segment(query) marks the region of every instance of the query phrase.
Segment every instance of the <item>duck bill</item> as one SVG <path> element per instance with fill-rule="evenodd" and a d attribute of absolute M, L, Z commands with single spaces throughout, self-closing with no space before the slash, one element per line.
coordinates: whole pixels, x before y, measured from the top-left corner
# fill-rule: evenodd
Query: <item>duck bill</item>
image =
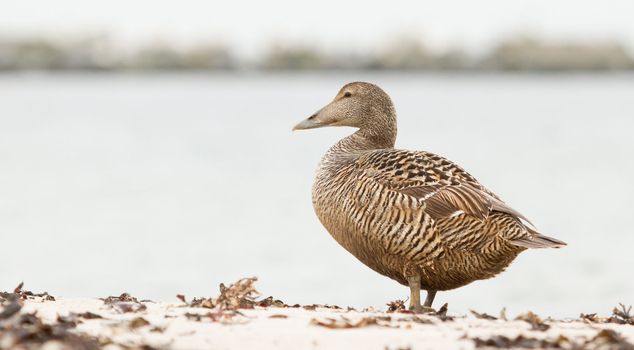
<path fill-rule="evenodd" d="M 294 131 L 298 130 L 302 130 L 318 128 L 323 127 L 329 125 L 321 122 L 318 117 L 318 115 L 321 110 L 316 112 L 308 118 L 295 125 L 292 130 Z"/>
<path fill-rule="evenodd" d="M 317 121 L 309 119 L 305 119 L 293 127 L 292 131 L 301 130 L 312 129 L 322 127 L 326 125 L 317 122 Z"/>

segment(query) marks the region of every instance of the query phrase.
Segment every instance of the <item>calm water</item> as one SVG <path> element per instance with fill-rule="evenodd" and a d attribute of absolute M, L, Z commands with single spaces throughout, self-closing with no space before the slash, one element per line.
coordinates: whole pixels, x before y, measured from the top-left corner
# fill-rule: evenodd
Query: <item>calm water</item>
<path fill-rule="evenodd" d="M 407 289 L 369 270 L 336 244 L 320 225 L 311 208 L 310 188 L 316 163 L 328 147 L 351 130 L 328 129 L 291 133 L 290 127 L 329 101 L 344 82 L 360 79 L 379 83 L 392 95 L 400 117 L 397 147 L 437 152 L 459 163 L 537 225 L 540 230 L 570 243 L 566 249 L 524 252 L 502 276 L 438 295 L 437 304 L 449 302 L 451 312 L 464 313 L 470 308 L 495 313 L 505 305 L 512 314 L 530 309 L 545 315 L 576 316 L 582 311 L 608 313 L 617 302 L 634 303 L 632 204 L 634 196 L 634 76 L 454 76 L 359 74 L 294 75 L 0 76 L 0 290 L 9 290 L 23 279 L 29 289 L 65 296 L 103 296 L 125 291 L 147 298 L 173 300 L 176 293 L 185 293 L 188 297 L 217 294 L 217 283 L 253 275 L 260 277 L 259 290 L 290 303 L 334 303 L 342 305 L 383 307 L 387 301 L 408 296 Z"/>

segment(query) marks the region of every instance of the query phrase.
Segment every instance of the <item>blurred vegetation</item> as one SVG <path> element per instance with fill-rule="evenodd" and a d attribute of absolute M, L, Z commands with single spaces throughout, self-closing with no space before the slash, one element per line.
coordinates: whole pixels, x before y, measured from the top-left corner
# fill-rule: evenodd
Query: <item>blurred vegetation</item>
<path fill-rule="evenodd" d="M 633 56 L 629 55 L 625 47 L 616 42 L 559 43 L 551 43 L 528 37 L 521 37 L 505 41 L 497 46 L 482 63 L 481 66 L 492 69 L 524 71 L 540 70 L 545 71 L 578 70 L 629 70 L 634 68 Z"/>
<path fill-rule="evenodd" d="M 186 47 L 177 47 L 167 42 L 156 42 L 127 50 L 118 49 L 105 37 L 96 36 L 73 40 L 61 41 L 42 37 L 24 38 L 0 38 L 0 71 L 39 70 L 131 71 L 176 70 L 226 70 L 247 69 L 270 70 L 327 70 L 346 69 L 369 70 L 417 70 L 440 71 L 446 70 L 471 71 L 599 71 L 634 70 L 634 57 L 624 46 L 615 41 L 575 42 L 560 42 L 525 36 L 512 37 L 502 41 L 488 52 L 478 57 L 469 54 L 461 48 L 454 48 L 442 51 L 432 49 L 415 37 L 397 38 L 375 49 L 362 52 L 344 51 L 328 52 L 317 47 L 304 44 L 276 43 L 269 45 L 257 59 L 249 61 L 237 56 L 229 46 L 217 42 L 200 43 Z"/>

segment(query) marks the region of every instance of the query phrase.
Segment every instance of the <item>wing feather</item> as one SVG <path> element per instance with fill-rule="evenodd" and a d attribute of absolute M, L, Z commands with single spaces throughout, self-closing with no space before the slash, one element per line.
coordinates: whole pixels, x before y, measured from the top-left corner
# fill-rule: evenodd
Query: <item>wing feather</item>
<path fill-rule="evenodd" d="M 387 189 L 404 194 L 424 203 L 426 207 L 425 211 L 434 219 L 446 218 L 461 212 L 483 221 L 494 211 L 506 213 L 532 224 L 526 217 L 505 203 L 479 183 L 471 175 L 455 164 L 439 156 L 426 152 L 415 152 L 399 150 L 385 150 L 383 155 L 373 152 L 372 156 L 364 159 L 358 165 L 365 170 L 364 174 L 378 182 Z"/>

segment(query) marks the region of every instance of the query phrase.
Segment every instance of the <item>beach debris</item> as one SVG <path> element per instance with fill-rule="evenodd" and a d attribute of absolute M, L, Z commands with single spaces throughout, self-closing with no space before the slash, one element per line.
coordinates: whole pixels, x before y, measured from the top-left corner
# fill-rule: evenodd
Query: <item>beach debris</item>
<path fill-rule="evenodd" d="M 190 307 L 201 308 L 214 308 L 215 306 L 214 300 L 211 298 L 194 298 L 188 306 Z"/>
<path fill-rule="evenodd" d="M 278 319 L 284 319 L 288 318 L 288 315 L 282 314 L 272 314 L 274 315 L 270 315 L 269 318 Z"/>
<path fill-rule="evenodd" d="M 248 322 L 248 320 L 245 315 L 240 312 L 236 310 L 214 310 L 206 313 L 190 313 L 190 312 L 183 314 L 187 319 L 191 321 L 201 322 L 206 319 L 212 322 L 219 322 L 223 324 L 242 324 Z"/>
<path fill-rule="evenodd" d="M 23 305 L 23 301 L 28 297 L 23 294 L 22 288 L 24 283 L 22 281 L 14 290 L 13 292 L 0 292 L 0 305 L 4 306 L 0 312 L 0 320 L 11 318 L 15 314 L 19 313 Z"/>
<path fill-rule="evenodd" d="M 176 296 L 178 300 L 179 299 L 182 302 L 186 304 L 187 304 L 186 298 L 185 295 L 181 294 L 177 294 Z"/>
<path fill-rule="evenodd" d="M 35 293 L 31 291 L 23 289 L 24 285 L 24 282 L 20 282 L 17 287 L 14 288 L 13 292 L 0 292 L 0 305 L 15 298 L 22 300 L 40 298 L 42 298 L 42 301 L 56 301 L 55 297 L 51 295 L 47 292 L 39 293 Z"/>
<path fill-rule="evenodd" d="M 398 300 L 391 301 L 387 303 L 388 308 L 387 311 L 389 313 L 395 312 L 402 311 L 406 310 L 405 301 L 400 299 L 396 299 Z"/>
<path fill-rule="evenodd" d="M 585 349 L 625 350 L 634 350 L 634 344 L 629 342 L 619 334 L 615 331 L 610 329 L 604 329 L 599 331 L 596 336 L 583 344 L 580 348 Z"/>
<path fill-rule="evenodd" d="M 530 337 L 523 335 L 512 338 L 501 335 L 496 335 L 486 339 L 477 338 L 473 339 L 476 348 L 501 348 L 506 349 L 510 348 L 533 349 L 589 349 L 612 350 L 634 350 L 634 345 L 629 342 L 614 330 L 605 329 L 599 331 L 593 338 L 583 341 L 575 341 L 563 335 L 560 335 L 553 339 L 545 339 Z"/>
<path fill-rule="evenodd" d="M 486 339 L 477 338 L 473 339 L 476 348 L 499 348 L 508 349 L 512 348 L 531 349 L 551 349 L 572 348 L 570 339 L 564 336 L 560 336 L 553 340 L 542 339 L 520 335 L 514 338 L 512 338 L 502 335 L 496 335 Z"/>
<path fill-rule="evenodd" d="M 136 317 L 130 321 L 128 325 L 130 329 L 135 329 L 140 328 L 145 326 L 149 326 L 151 323 L 144 318 L 142 317 Z"/>
<path fill-rule="evenodd" d="M 314 311 L 319 308 L 330 309 L 338 310 L 342 310 L 342 307 L 338 306 L 339 305 L 319 304 L 309 304 L 311 305 L 306 305 L 300 306 L 304 309 L 310 311 Z M 371 312 L 375 312 L 373 311 L 368 311 Z M 365 308 L 364 311 L 366 311 Z"/>
<path fill-rule="evenodd" d="M 598 316 L 597 313 L 587 314 L 581 313 L 579 317 L 581 320 L 585 320 L 591 322 L 598 323 L 602 322 L 601 317 Z"/>
<path fill-rule="evenodd" d="M 613 323 L 626 324 L 634 325 L 634 314 L 632 314 L 632 306 L 626 307 L 624 304 L 620 303 L 617 307 L 614 307 L 612 311 L 612 315 L 609 319 L 609 322 Z"/>
<path fill-rule="evenodd" d="M 531 311 L 529 311 L 516 317 L 515 320 L 519 320 L 524 321 L 530 324 L 532 330 L 545 331 L 547 330 L 551 327 L 543 321 L 540 317 Z"/>
<path fill-rule="evenodd" d="M 499 319 L 500 319 L 504 321 L 508 321 L 507 315 L 506 312 L 506 307 L 503 307 L 500 312 Z"/>
<path fill-rule="evenodd" d="M 252 309 L 257 306 L 262 307 L 289 307 L 285 303 L 280 300 L 276 299 L 271 296 L 258 301 L 255 297 L 259 296 L 259 292 L 255 289 L 254 284 L 257 280 L 257 277 L 251 277 L 247 278 L 243 278 L 226 287 L 222 282 L 219 287 L 220 291 L 220 295 L 215 298 L 195 298 L 189 303 L 187 303 L 185 296 L 181 294 L 177 294 L 177 298 L 183 302 L 189 307 L 195 307 L 225 310 Z"/>
<path fill-rule="evenodd" d="M 477 312 L 474 310 L 470 310 L 470 311 L 475 317 L 479 319 L 492 320 L 497 320 L 498 318 L 487 314 L 485 313 L 481 313 Z"/>
<path fill-rule="evenodd" d="M 100 298 L 103 300 L 104 304 L 109 306 L 117 311 L 121 313 L 125 313 L 145 311 L 148 307 L 136 298 L 127 293 L 123 293 L 119 296 L 110 296 L 106 298 Z"/>
<path fill-rule="evenodd" d="M 2 320 L 10 318 L 21 310 L 22 306 L 17 300 L 14 300 L 3 308 L 0 312 L 0 320 Z"/>
<path fill-rule="evenodd" d="M 276 299 L 271 296 L 268 297 L 256 302 L 256 306 L 263 307 L 287 307 L 289 306 L 282 301 L 278 299 Z"/>
<path fill-rule="evenodd" d="M 34 313 L 22 313 L 5 320 L 0 325 L 0 347 L 4 349 L 27 349 L 56 348 L 85 350 L 100 349 L 99 342 L 96 338 L 84 335 L 74 333 L 69 330 L 75 327 L 76 323 L 72 321 L 61 319 L 55 324 L 46 324 Z"/>
<path fill-rule="evenodd" d="M 80 318 L 89 319 L 103 319 L 103 317 L 101 315 L 87 311 L 86 312 L 80 313 L 76 313 L 75 315 Z"/>
<path fill-rule="evenodd" d="M 448 309 L 448 303 L 444 303 L 439 310 L 434 313 L 431 314 L 435 316 L 436 316 L 444 322 L 447 321 L 453 321 L 454 319 L 454 317 L 453 316 L 449 316 L 447 315 Z"/>
<path fill-rule="evenodd" d="M 65 315 L 58 314 L 57 318 L 57 322 L 74 328 L 78 324 L 83 322 L 83 320 L 96 319 L 104 319 L 99 315 L 89 312 L 79 313 L 71 312 Z"/>
<path fill-rule="evenodd" d="M 619 302 L 619 305 L 613 308 L 611 316 L 607 317 L 602 317 L 597 315 L 597 313 L 586 314 L 582 313 L 579 315 L 580 319 L 594 323 L 608 323 L 625 324 L 634 325 L 634 314 L 632 314 L 632 306 L 627 307 L 623 304 Z"/>
<path fill-rule="evenodd" d="M 255 289 L 254 284 L 258 277 L 251 277 L 249 278 L 243 278 L 232 284 L 228 287 L 221 283 L 219 287 L 220 289 L 220 294 L 216 300 L 216 306 L 222 310 L 253 309 L 255 302 L 255 296 L 259 295 L 258 291 Z"/>
<path fill-rule="evenodd" d="M 332 329 L 342 329 L 361 328 L 375 325 L 380 326 L 383 324 L 379 324 L 379 319 L 376 317 L 364 317 L 356 321 L 351 320 L 343 316 L 338 319 L 333 318 L 317 319 L 312 319 L 310 324 L 327 328 Z"/>
<path fill-rule="evenodd" d="M 57 319 L 58 324 L 62 325 L 68 328 L 72 328 L 76 327 L 79 322 L 80 322 L 75 314 L 70 313 L 66 315 L 58 315 L 56 321 Z"/>
<path fill-rule="evenodd" d="M 410 318 L 404 319 L 400 319 L 397 321 L 415 322 L 413 323 L 424 324 L 434 324 L 434 323 L 431 319 L 427 318 L 420 317 L 416 315 L 415 315 Z"/>
<path fill-rule="evenodd" d="M 200 322 L 207 319 L 213 322 L 219 322 L 225 324 L 232 324 L 248 322 L 244 314 L 240 313 L 238 309 L 252 309 L 256 306 L 262 306 L 266 307 L 279 305 L 288 306 L 284 303 L 272 297 L 268 297 L 259 301 L 255 300 L 259 293 L 255 288 L 254 284 L 257 279 L 257 277 L 243 278 L 226 287 L 222 282 L 219 287 L 220 291 L 220 295 L 215 298 L 194 298 L 189 304 L 184 295 L 178 293 L 177 298 L 187 305 L 184 306 L 195 308 L 205 308 L 211 310 L 206 313 L 195 313 L 189 312 L 183 315 L 189 320 Z M 236 316 L 242 316 L 237 319 Z"/>

